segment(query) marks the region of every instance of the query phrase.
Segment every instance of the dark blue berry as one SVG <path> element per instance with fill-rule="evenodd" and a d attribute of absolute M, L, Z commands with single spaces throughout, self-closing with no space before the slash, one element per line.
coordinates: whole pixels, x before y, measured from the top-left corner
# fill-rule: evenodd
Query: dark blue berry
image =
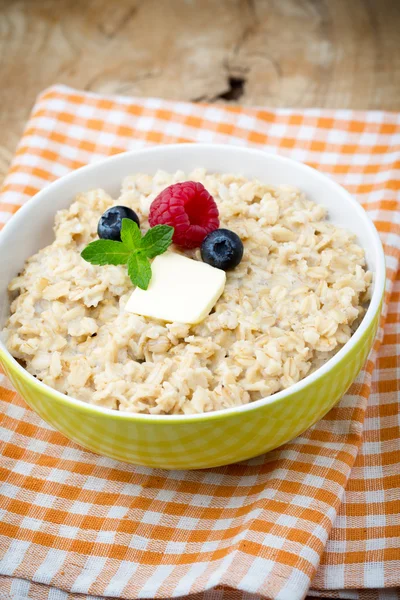
<path fill-rule="evenodd" d="M 138 227 L 140 227 L 140 222 L 138 216 L 131 208 L 123 206 L 115 206 L 106 210 L 99 220 L 97 231 L 99 238 L 117 241 L 121 241 L 121 235 L 122 219 L 125 218 L 129 219 L 137 223 Z"/>
<path fill-rule="evenodd" d="M 243 243 L 237 234 L 227 229 L 216 229 L 207 235 L 204 239 L 201 246 L 201 255 L 203 262 L 210 264 L 212 266 L 226 271 L 235 268 L 241 262 L 243 255 Z"/>

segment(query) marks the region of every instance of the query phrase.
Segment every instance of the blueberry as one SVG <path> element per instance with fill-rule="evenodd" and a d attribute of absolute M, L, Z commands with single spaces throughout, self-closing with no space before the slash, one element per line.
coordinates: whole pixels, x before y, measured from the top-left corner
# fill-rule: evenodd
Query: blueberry
<path fill-rule="evenodd" d="M 201 246 L 201 255 L 203 262 L 210 264 L 212 266 L 226 271 L 234 268 L 241 262 L 243 255 L 243 243 L 237 234 L 227 229 L 216 229 L 207 235 L 204 239 Z"/>
<path fill-rule="evenodd" d="M 125 218 L 129 219 L 137 223 L 138 227 L 140 227 L 140 222 L 138 216 L 131 208 L 123 206 L 115 206 L 106 210 L 99 220 L 97 231 L 99 238 L 117 241 L 121 240 L 120 234 L 121 234 L 122 219 Z"/>

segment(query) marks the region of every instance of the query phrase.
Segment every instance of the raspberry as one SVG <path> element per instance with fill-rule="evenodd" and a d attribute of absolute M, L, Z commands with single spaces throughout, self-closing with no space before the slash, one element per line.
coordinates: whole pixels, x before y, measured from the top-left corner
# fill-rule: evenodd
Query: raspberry
<path fill-rule="evenodd" d="M 185 248 L 192 248 L 199 247 L 207 234 L 219 227 L 219 214 L 217 206 L 213 198 L 201 183 L 190 181 L 171 185 L 162 191 L 155 199 L 150 206 L 149 221 L 151 227 L 160 224 L 166 224 L 174 227 L 173 243 Z"/>

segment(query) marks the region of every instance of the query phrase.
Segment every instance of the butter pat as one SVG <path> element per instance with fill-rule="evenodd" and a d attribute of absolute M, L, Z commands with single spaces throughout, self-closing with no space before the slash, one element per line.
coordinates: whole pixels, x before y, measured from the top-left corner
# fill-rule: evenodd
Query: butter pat
<path fill-rule="evenodd" d="M 152 278 L 147 291 L 136 287 L 124 309 L 129 312 L 170 322 L 178 322 L 190 324 L 200 323 L 210 312 L 224 290 L 226 275 L 224 271 L 213 267 L 205 263 L 191 259 L 173 252 L 168 252 L 156 257 L 152 263 Z"/>

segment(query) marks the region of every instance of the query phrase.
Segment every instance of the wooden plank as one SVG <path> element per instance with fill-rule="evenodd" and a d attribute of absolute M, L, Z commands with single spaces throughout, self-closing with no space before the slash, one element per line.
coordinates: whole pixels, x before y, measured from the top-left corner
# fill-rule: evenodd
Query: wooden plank
<path fill-rule="evenodd" d="M 78 0 L 0 0 L 0 92 L 1 102 L 0 177 L 4 175 L 36 95 L 44 88 L 57 82 L 92 91 L 209 102 L 239 102 L 247 105 L 313 107 L 311 106 L 400 110 L 400 2 L 394 0 L 274 0 Z"/>

